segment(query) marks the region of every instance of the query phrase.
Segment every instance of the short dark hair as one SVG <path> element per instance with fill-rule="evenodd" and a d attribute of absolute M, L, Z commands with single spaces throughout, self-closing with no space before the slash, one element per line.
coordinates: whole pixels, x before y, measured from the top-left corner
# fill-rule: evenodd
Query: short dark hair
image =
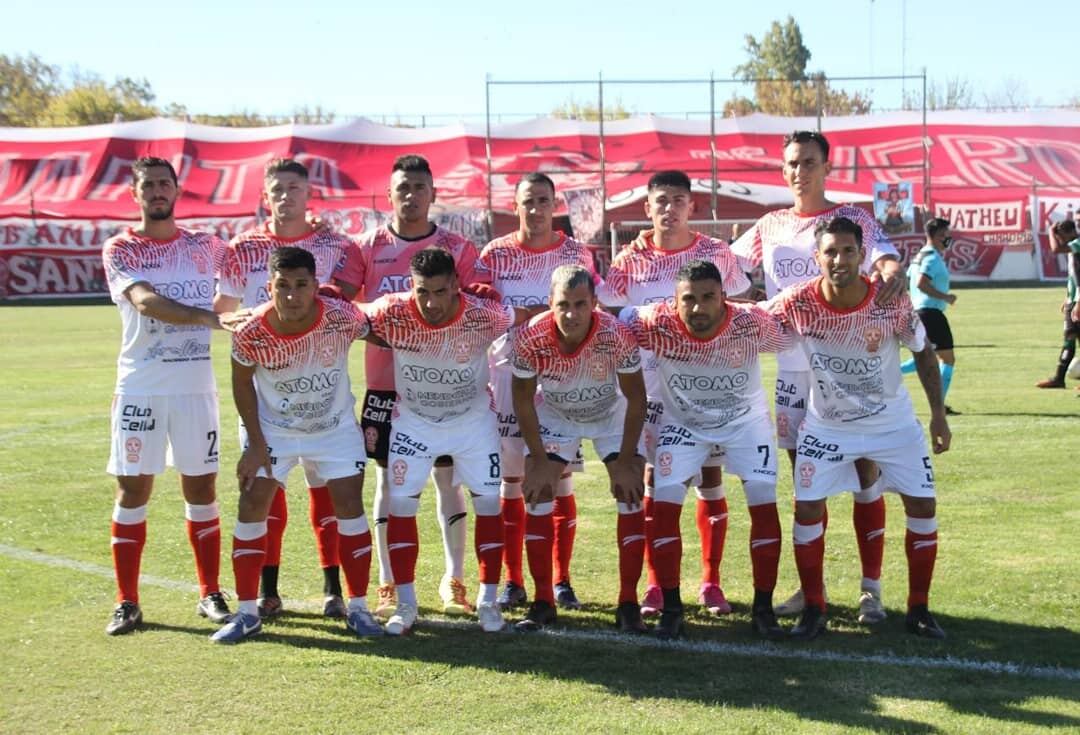
<path fill-rule="evenodd" d="M 853 235 L 859 248 L 863 248 L 863 231 L 861 227 L 851 219 L 841 216 L 830 218 L 821 222 L 815 227 L 814 234 L 815 242 L 819 246 L 825 234 L 849 234 Z"/>
<path fill-rule="evenodd" d="M 540 172 L 532 172 L 522 176 L 515 188 L 515 195 L 523 185 L 536 184 L 545 184 L 550 187 L 553 195 L 555 194 L 555 185 L 552 179 L 548 176 Z"/>
<path fill-rule="evenodd" d="M 1077 231 L 1077 226 L 1074 220 L 1068 218 L 1057 222 L 1052 225 L 1052 231 L 1060 235 L 1076 235 Z"/>
<path fill-rule="evenodd" d="M 293 173 L 298 175 L 306 181 L 309 177 L 308 169 L 297 160 L 289 158 L 276 158 L 269 161 L 266 165 L 264 171 L 264 179 L 267 179 L 279 173 Z"/>
<path fill-rule="evenodd" d="M 666 170 L 657 172 L 650 177 L 647 184 L 647 191 L 652 191 L 657 188 L 662 187 L 673 187 L 686 189 L 687 191 L 691 191 L 691 181 L 687 174 L 681 171 L 675 170 Z"/>
<path fill-rule="evenodd" d="M 169 172 L 174 184 L 178 184 L 178 179 L 177 174 L 172 164 L 168 160 L 158 157 L 146 156 L 137 158 L 132 164 L 132 184 L 136 183 L 142 178 L 146 176 L 148 169 L 156 167 L 166 168 Z"/>
<path fill-rule="evenodd" d="M 433 178 L 433 175 L 429 163 L 424 157 L 414 154 L 405 154 L 398 157 L 394 160 L 391 173 L 399 171 L 410 173 L 422 173 Z"/>
<path fill-rule="evenodd" d="M 454 259 L 450 252 L 442 248 L 429 247 L 416 252 L 410 260 L 410 271 L 414 274 L 426 278 L 432 278 L 444 275 L 456 275 Z"/>
<path fill-rule="evenodd" d="M 694 282 L 706 280 L 714 280 L 723 283 L 723 279 L 719 270 L 713 262 L 701 259 L 695 259 L 684 264 L 677 273 L 675 278 L 676 282 Z"/>
<path fill-rule="evenodd" d="M 268 272 L 272 274 L 276 271 L 298 269 L 306 269 L 312 276 L 316 276 L 316 263 L 313 254 L 304 248 L 293 246 L 282 246 L 272 250 L 268 258 Z"/>
<path fill-rule="evenodd" d="M 821 133 L 816 131 L 802 130 L 797 130 L 785 136 L 782 148 L 786 148 L 793 143 L 800 143 L 800 144 L 812 142 L 817 144 L 822 152 L 823 160 L 827 161 L 829 158 L 830 146 L 825 136 Z"/>
<path fill-rule="evenodd" d="M 950 227 L 951 226 L 949 220 L 941 217 L 936 217 L 927 221 L 924 228 L 927 236 L 933 238 L 941 231 Z"/>

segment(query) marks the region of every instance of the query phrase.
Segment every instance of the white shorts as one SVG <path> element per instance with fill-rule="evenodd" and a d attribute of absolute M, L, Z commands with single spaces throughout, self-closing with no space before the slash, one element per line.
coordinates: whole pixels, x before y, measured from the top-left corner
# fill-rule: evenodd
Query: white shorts
<path fill-rule="evenodd" d="M 217 393 L 202 393 L 164 396 L 147 396 L 116 394 L 113 399 L 111 421 L 111 450 L 106 472 L 116 476 L 157 475 L 163 472 L 167 464 L 175 467 L 181 475 L 195 476 L 216 473 L 219 466 L 219 422 Z"/>
<path fill-rule="evenodd" d="M 800 434 L 795 467 L 795 500 L 815 501 L 843 492 L 857 490 L 859 484 L 854 465 L 855 460 L 865 458 L 875 461 L 882 474 L 882 489 L 916 497 L 934 498 L 935 494 L 933 471 L 927 441 L 921 425 L 915 421 L 895 429 L 870 433 L 841 432 L 819 427 L 805 427 Z"/>
<path fill-rule="evenodd" d="M 358 424 L 354 421 L 347 421 L 330 431 L 317 434 L 307 434 L 275 432 L 275 427 L 264 425 L 263 430 L 271 458 L 274 479 L 284 486 L 288 473 L 300 463 L 307 477 L 319 477 L 324 485 L 326 481 L 354 476 L 363 472 L 367 461 L 362 432 Z M 260 468 L 258 477 L 267 477 L 265 470 Z"/>
<path fill-rule="evenodd" d="M 309 488 L 314 488 L 326 486 L 326 481 L 317 475 L 309 464 L 301 463 L 305 476 L 306 483 Z M 238 426 L 239 446 L 245 449 L 248 445 L 248 437 L 246 428 L 242 420 L 238 420 Z"/>
<path fill-rule="evenodd" d="M 749 422 L 705 436 L 678 425 L 666 424 L 661 429 L 657 453 L 657 463 L 654 469 L 654 481 L 657 487 L 695 482 L 704 463 L 719 450 L 726 471 L 739 477 L 744 482 L 765 483 L 773 488 L 771 498 L 754 498 L 756 504 L 775 501 L 775 488 L 777 480 L 777 454 L 772 425 L 767 414 L 763 414 L 759 420 Z"/>
<path fill-rule="evenodd" d="M 776 382 L 775 403 L 777 446 L 782 449 L 796 449 L 800 428 L 805 418 L 810 395 L 811 371 L 791 371 L 782 369 L 778 371 Z"/>
<path fill-rule="evenodd" d="M 507 367 L 492 368 L 491 385 L 495 403 L 500 445 L 502 476 L 507 477 L 522 477 L 524 473 L 524 458 L 526 454 L 526 445 L 521 436 L 512 401 L 512 371 Z M 572 472 L 584 472 L 583 454 L 579 451 L 569 465 Z M 537 406 L 542 402 L 541 395 L 538 391 Z"/>
<path fill-rule="evenodd" d="M 664 423 L 664 405 L 660 399 L 648 398 L 646 416 L 643 431 L 644 455 L 647 462 L 655 467 L 656 463 L 656 450 Z M 709 455 L 698 467 L 723 467 L 724 457 L 723 448 L 717 445 L 712 445 Z"/>
<path fill-rule="evenodd" d="M 501 479 L 501 458 L 495 413 L 487 410 L 477 413 L 474 418 L 455 421 L 450 426 L 444 426 L 421 419 L 399 407 L 399 413 L 392 419 L 388 465 L 390 478 L 389 491 L 391 496 L 414 496 L 420 493 L 426 483 L 436 457 L 447 455 L 453 459 L 455 480 L 459 479 L 476 495 L 498 497 Z"/>
<path fill-rule="evenodd" d="M 558 457 L 564 462 L 571 463 L 582 456 L 581 451 L 582 439 L 592 439 L 594 450 L 601 460 L 621 450 L 624 421 L 623 412 L 616 412 L 607 422 L 569 427 L 562 422 L 549 420 L 545 421 L 545 413 L 542 408 L 538 412 L 540 420 L 540 434 L 547 453 Z M 636 451 L 644 456 L 644 446 L 641 438 Z"/>

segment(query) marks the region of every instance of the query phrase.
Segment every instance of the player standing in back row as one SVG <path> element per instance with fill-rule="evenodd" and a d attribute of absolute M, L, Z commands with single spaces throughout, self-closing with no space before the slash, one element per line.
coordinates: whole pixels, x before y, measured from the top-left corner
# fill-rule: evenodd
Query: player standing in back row
<path fill-rule="evenodd" d="M 794 207 L 765 214 L 731 246 L 746 272 L 760 265 L 764 272 L 766 296 L 770 299 L 785 288 L 801 284 L 821 273 L 815 259 L 814 229 L 822 222 L 838 216 L 848 217 L 862 228 L 867 255 L 860 268 L 882 283 L 875 296 L 880 304 L 894 300 L 906 290 L 907 283 L 898 261 L 898 253 L 871 214 L 861 208 L 832 202 L 827 198 L 826 181 L 832 167 L 829 157 L 829 141 L 819 132 L 797 131 L 783 138 L 783 176 L 793 196 Z M 885 505 L 881 493 L 878 470 L 870 461 L 860 461 L 857 465 L 860 490 L 854 494 L 853 516 L 862 568 L 859 622 L 869 625 L 884 620 L 880 581 L 884 545 Z M 805 416 L 810 393 L 810 370 L 799 349 L 779 353 L 775 400 L 778 447 L 786 449 L 794 469 L 798 429 Z M 798 615 L 804 604 L 800 590 L 775 609 L 779 615 Z"/>

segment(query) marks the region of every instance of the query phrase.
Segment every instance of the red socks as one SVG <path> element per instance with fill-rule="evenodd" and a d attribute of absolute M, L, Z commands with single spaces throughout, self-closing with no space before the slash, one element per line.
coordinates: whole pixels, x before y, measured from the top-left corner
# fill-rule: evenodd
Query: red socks
<path fill-rule="evenodd" d="M 501 514 L 494 515 L 476 515 L 474 530 L 474 546 L 478 560 L 480 583 L 485 584 L 498 585 L 504 549 L 504 521 Z"/>
<path fill-rule="evenodd" d="M 553 565 L 554 531 L 553 513 L 547 512 L 541 515 L 528 514 L 526 517 L 525 548 L 528 558 L 529 568 L 534 584 L 534 599 L 555 604 L 552 575 Z"/>
<path fill-rule="evenodd" d="M 698 498 L 696 509 L 696 520 L 701 543 L 702 583 L 720 585 L 720 566 L 722 559 L 728 524 L 728 508 L 726 498 L 707 500 Z"/>
<path fill-rule="evenodd" d="M 233 539 L 232 563 L 235 580 L 237 596 L 240 601 L 257 600 L 261 569 L 264 564 L 267 541 L 267 523 L 238 523 Z M 241 536 L 254 536 L 254 538 L 241 538 Z"/>
<path fill-rule="evenodd" d="M 338 554 L 340 565 L 346 579 L 347 591 L 349 598 L 366 597 L 370 579 L 370 573 L 372 549 L 372 541 L 366 517 L 360 516 L 352 519 L 342 519 L 336 522 L 337 530 Z"/>
<path fill-rule="evenodd" d="M 657 580 L 661 589 L 672 589 L 680 586 L 680 573 L 683 548 L 680 527 L 682 504 L 659 501 L 653 503 L 654 521 L 654 537 L 650 542 L 653 563 L 655 567 Z"/>
<path fill-rule="evenodd" d="M 905 546 L 908 564 L 909 584 L 908 607 L 928 604 L 928 596 L 937 554 L 938 543 L 937 525 L 936 518 L 916 518 L 908 517 Z"/>
<path fill-rule="evenodd" d="M 876 580 L 881 578 L 885 539 L 885 519 L 886 513 L 884 497 L 880 496 L 874 501 L 869 503 L 853 503 L 853 523 L 855 527 L 863 578 Z"/>
<path fill-rule="evenodd" d="M 825 611 L 823 573 L 824 547 L 824 535 L 823 520 L 806 525 L 796 522 L 794 528 L 794 552 L 798 571 L 807 606 L 813 606 Z"/>
<path fill-rule="evenodd" d="M 750 523 L 750 555 L 752 568 L 754 590 L 770 592 L 775 588 L 782 545 L 781 541 L 782 535 L 776 503 L 765 503 L 749 507 Z"/>
<path fill-rule="evenodd" d="M 519 586 L 524 586 L 523 569 L 523 547 L 526 530 L 526 522 L 525 503 L 522 497 L 515 498 L 502 498 L 500 502 L 504 528 L 504 553 L 503 558 L 506 577 L 509 581 Z"/>
<path fill-rule="evenodd" d="M 415 569 L 418 556 L 418 535 L 417 524 L 415 516 L 402 517 L 391 514 L 388 519 L 387 526 L 387 542 L 394 581 L 398 585 L 410 584 L 415 581 Z"/>
<path fill-rule="evenodd" d="M 618 603 L 628 602 L 637 603 L 637 584 L 640 579 L 645 553 L 645 513 L 641 508 L 632 512 L 622 512 L 623 505 L 619 504 L 620 509 L 617 521 L 617 533 L 620 587 Z"/>
<path fill-rule="evenodd" d="M 265 566 L 280 566 L 281 553 L 283 538 L 288 519 L 288 512 L 285 487 L 279 486 L 272 500 L 267 517 L 267 537 L 265 561 Z"/>
<path fill-rule="evenodd" d="M 117 595 L 117 603 L 126 600 L 138 603 L 138 586 L 141 556 L 146 540 L 146 506 L 134 509 L 121 508 L 116 506 L 111 525 L 111 548 L 118 590 Z"/>
<path fill-rule="evenodd" d="M 201 598 L 210 593 L 219 591 L 220 557 L 221 540 L 219 515 L 217 502 L 203 505 L 185 504 L 186 527 L 189 540 L 194 553 L 196 568 Z"/>
<path fill-rule="evenodd" d="M 334 507 L 328 488 L 324 486 L 309 488 L 309 515 L 311 524 L 315 534 L 318 554 L 322 568 L 339 566 L 338 550 L 339 546 L 338 533 L 338 525 Z"/>
<path fill-rule="evenodd" d="M 554 497 L 553 513 L 554 533 L 554 555 L 553 559 L 554 571 L 553 576 L 556 582 L 569 581 L 570 577 L 570 565 L 576 531 L 577 515 L 576 498 L 572 495 Z M 561 480 L 567 482 L 570 480 Z"/>

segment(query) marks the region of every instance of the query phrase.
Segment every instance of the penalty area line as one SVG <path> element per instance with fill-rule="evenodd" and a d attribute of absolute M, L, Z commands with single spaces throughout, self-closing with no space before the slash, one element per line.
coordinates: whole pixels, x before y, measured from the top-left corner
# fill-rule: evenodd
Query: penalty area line
<path fill-rule="evenodd" d="M 1019 663 L 968 659 L 952 656 L 936 657 L 901 656 L 890 654 L 858 654 L 818 649 L 791 648 L 770 643 L 740 643 L 686 640 L 664 641 L 646 636 L 634 636 L 599 630 L 548 628 L 539 633 L 517 634 L 508 625 L 507 634 L 637 647 L 697 654 L 722 655 L 813 662 L 830 662 L 846 664 L 866 664 L 928 670 L 947 670 L 1068 681 L 1080 681 L 1080 669 L 1032 665 Z M 0 554 L 13 559 L 76 571 L 110 579 L 114 578 L 113 568 L 11 546 L 0 544 Z M 141 574 L 140 584 L 184 592 L 198 592 L 197 585 L 151 575 Z M 476 624 L 426 617 L 419 620 L 417 626 L 451 630 L 475 630 Z M 292 609 L 316 608 L 310 601 L 285 600 L 286 606 Z"/>

